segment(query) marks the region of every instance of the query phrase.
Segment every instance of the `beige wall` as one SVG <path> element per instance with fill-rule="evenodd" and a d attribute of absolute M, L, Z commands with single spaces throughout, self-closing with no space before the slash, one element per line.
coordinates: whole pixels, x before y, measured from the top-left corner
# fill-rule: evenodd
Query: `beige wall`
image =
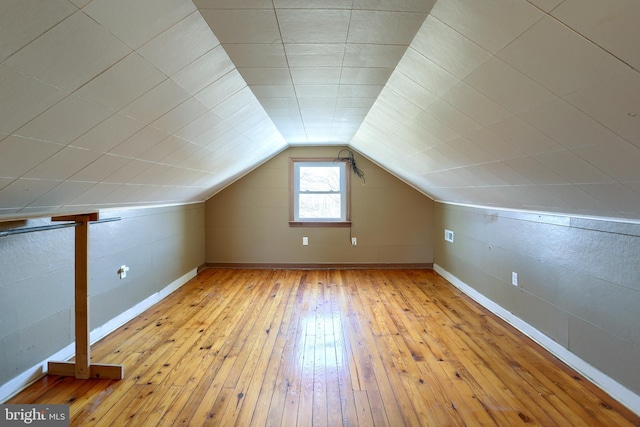
<path fill-rule="evenodd" d="M 435 210 L 435 264 L 492 301 L 535 328 L 569 351 L 634 392 L 640 394 L 640 326 L 640 225 L 602 220 L 455 206 L 437 203 Z M 454 243 L 444 242 L 444 228 L 454 231 Z M 518 272 L 518 287 L 511 285 L 511 272 Z"/>
<path fill-rule="evenodd" d="M 351 198 L 352 236 L 357 238 L 358 246 L 350 245 L 350 228 L 289 227 L 289 157 L 326 157 L 335 158 L 342 147 L 327 147 L 297 147 L 286 150 L 211 198 L 206 203 L 206 259 L 207 263 L 269 264 L 420 264 L 433 262 L 432 233 L 433 201 L 355 152 L 356 163 L 365 173 L 366 185 L 355 175 L 351 173 Z M 302 246 L 302 236 L 309 236 L 309 246 Z"/>

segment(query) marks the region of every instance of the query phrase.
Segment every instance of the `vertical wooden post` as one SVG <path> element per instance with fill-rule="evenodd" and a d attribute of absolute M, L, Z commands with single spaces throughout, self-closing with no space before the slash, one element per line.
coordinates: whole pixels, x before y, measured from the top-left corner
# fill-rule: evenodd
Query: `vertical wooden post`
<path fill-rule="evenodd" d="M 72 221 L 76 222 L 75 233 L 75 337 L 76 358 L 75 362 L 48 362 L 48 373 L 54 375 L 74 376 L 78 379 L 99 378 L 120 379 L 124 378 L 124 369 L 122 365 L 99 364 L 91 364 L 90 357 L 89 279 L 89 222 L 98 220 L 98 213 L 92 213 L 69 216 L 53 217 L 52 221 Z"/>
<path fill-rule="evenodd" d="M 90 352 L 89 299 L 89 255 L 88 251 L 89 241 L 89 223 L 90 219 L 89 215 L 80 215 L 75 217 L 77 225 L 75 231 L 75 319 L 76 352 L 75 377 L 79 379 L 86 379 L 90 378 Z"/>

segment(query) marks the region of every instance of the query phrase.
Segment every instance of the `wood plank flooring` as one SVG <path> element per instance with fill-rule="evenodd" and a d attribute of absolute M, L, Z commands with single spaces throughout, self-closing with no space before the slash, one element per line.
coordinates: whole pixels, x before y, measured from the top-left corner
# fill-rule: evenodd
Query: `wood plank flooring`
<path fill-rule="evenodd" d="M 253 426 L 617 426 L 640 426 L 640 419 L 514 329 L 484 310 L 431 270 L 247 270 L 215 269 L 205 270 L 179 290 L 92 347 L 92 361 L 125 365 L 124 380 L 77 380 L 67 377 L 46 376 L 6 403 L 69 403 L 73 426 L 168 426 L 172 425 Z"/>

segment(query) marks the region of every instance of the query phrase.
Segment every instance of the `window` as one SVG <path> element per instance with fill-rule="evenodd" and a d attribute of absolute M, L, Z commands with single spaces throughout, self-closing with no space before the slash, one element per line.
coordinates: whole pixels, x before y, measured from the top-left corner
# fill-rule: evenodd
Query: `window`
<path fill-rule="evenodd" d="M 299 159 L 291 158 L 290 163 L 290 226 L 350 226 L 349 176 L 346 161 L 330 159 Z"/>

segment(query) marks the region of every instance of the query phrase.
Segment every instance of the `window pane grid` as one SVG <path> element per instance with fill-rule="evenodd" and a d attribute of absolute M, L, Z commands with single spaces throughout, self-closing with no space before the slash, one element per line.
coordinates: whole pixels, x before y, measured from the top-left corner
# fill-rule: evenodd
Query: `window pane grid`
<path fill-rule="evenodd" d="M 347 187 L 346 166 L 344 162 L 340 162 L 321 160 L 297 161 L 292 158 L 292 221 L 313 222 L 334 222 L 339 223 L 348 221 L 347 194 Z"/>

